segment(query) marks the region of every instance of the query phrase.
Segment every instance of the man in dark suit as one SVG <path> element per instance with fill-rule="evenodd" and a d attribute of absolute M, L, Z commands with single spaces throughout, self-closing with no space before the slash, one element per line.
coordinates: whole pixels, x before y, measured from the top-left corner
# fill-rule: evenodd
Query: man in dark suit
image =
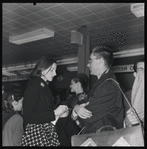
<path fill-rule="evenodd" d="M 97 76 L 97 80 L 91 89 L 88 94 L 88 101 L 90 102 L 83 104 L 74 106 L 73 114 L 75 117 L 77 116 L 84 121 L 85 127 L 82 133 L 94 133 L 101 128 L 106 125 L 110 125 L 118 129 L 123 127 L 124 112 L 124 108 L 122 102 L 122 95 L 116 83 L 115 84 L 116 79 L 115 75 L 111 69 L 111 66 L 113 62 L 113 55 L 112 51 L 108 48 L 101 46 L 103 47 L 95 47 L 90 55 L 89 61 L 87 65 L 90 71 L 90 74 L 93 75 Z"/>

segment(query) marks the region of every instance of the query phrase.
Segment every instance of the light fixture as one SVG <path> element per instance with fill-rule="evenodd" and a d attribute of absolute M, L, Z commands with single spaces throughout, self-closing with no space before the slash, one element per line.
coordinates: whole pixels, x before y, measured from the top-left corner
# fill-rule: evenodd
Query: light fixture
<path fill-rule="evenodd" d="M 69 71 L 78 71 L 78 66 L 68 66 L 66 69 Z"/>
<path fill-rule="evenodd" d="M 30 42 L 38 40 L 47 38 L 55 36 L 54 35 L 54 31 L 50 30 L 46 28 L 42 28 L 42 29 L 37 30 L 25 33 L 20 35 L 9 37 L 9 42 L 12 43 L 17 44 L 17 45 Z"/>
<path fill-rule="evenodd" d="M 71 43 L 75 43 L 79 45 L 82 45 L 83 43 L 83 34 L 82 34 L 79 32 L 75 30 L 72 30 L 71 33 Z"/>
<path fill-rule="evenodd" d="M 36 64 L 35 63 L 32 63 L 28 64 L 22 64 L 18 65 L 18 64 L 14 66 L 4 67 L 2 68 L 2 72 L 5 72 L 8 71 L 6 72 L 10 71 L 8 72 L 13 71 L 21 70 L 32 69 Z"/>
<path fill-rule="evenodd" d="M 17 74 L 5 71 L 4 72 L 3 70 L 2 75 L 7 76 L 17 76 Z"/>
<path fill-rule="evenodd" d="M 70 57 L 72 58 L 61 59 L 57 61 L 58 65 L 64 65 L 69 64 L 78 63 L 78 57 Z"/>
<path fill-rule="evenodd" d="M 126 50 L 118 52 L 113 53 L 114 57 L 114 58 L 118 58 L 129 57 L 135 56 L 144 55 L 144 48 L 137 48 L 139 49 L 134 49 Z"/>
<path fill-rule="evenodd" d="M 16 81 L 25 80 L 29 79 L 26 77 L 28 76 L 24 76 L 20 75 L 22 76 L 14 76 L 2 77 L 2 82 Z"/>
<path fill-rule="evenodd" d="M 144 3 L 136 3 L 131 5 L 131 10 L 136 17 L 140 17 L 144 16 Z"/>

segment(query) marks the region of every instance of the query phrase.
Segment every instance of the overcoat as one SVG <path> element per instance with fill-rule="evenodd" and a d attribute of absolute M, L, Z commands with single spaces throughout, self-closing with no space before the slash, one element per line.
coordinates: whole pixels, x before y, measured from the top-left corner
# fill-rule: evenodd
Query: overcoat
<path fill-rule="evenodd" d="M 122 94 L 117 85 L 114 81 L 110 80 L 105 81 L 107 80 L 105 79 L 112 78 L 115 80 L 117 79 L 111 69 L 107 73 L 103 73 L 101 77 L 97 80 L 88 94 L 88 96 L 89 104 L 85 108 L 91 111 L 92 111 L 92 117 L 85 119 L 83 119 L 85 126 L 86 126 L 82 133 L 94 133 L 103 126 L 106 125 L 111 125 L 117 128 L 118 129 L 123 127 L 124 113 L 123 98 Z"/>
<path fill-rule="evenodd" d="M 35 78 L 31 79 L 27 86 L 27 88 L 24 95 L 23 106 L 23 115 L 25 127 L 28 123 L 33 124 L 39 124 L 48 123 L 55 120 L 54 107 L 54 97 L 53 97 L 50 89 L 46 82 L 41 78 Z"/>

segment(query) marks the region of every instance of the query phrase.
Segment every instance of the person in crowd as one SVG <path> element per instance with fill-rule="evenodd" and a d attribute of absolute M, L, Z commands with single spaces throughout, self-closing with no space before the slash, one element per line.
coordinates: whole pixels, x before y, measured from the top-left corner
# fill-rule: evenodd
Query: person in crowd
<path fill-rule="evenodd" d="M 131 92 L 131 98 L 130 102 L 132 106 L 136 111 L 138 115 L 140 120 L 143 124 L 144 126 L 144 59 L 142 59 L 134 63 L 134 72 L 133 74 L 135 78 Z M 131 110 L 129 106 L 126 103 L 126 112 L 127 110 L 126 114 L 125 121 L 126 126 L 129 126 L 134 125 L 139 123 L 137 118 L 136 118 L 134 114 Z"/>
<path fill-rule="evenodd" d="M 66 105 L 59 105 L 55 110 L 54 99 L 54 98 L 48 85 L 49 82 L 53 80 L 54 76 L 56 76 L 56 74 L 57 64 L 55 60 L 47 56 L 43 56 L 37 63 L 30 74 L 30 80 L 27 86 L 26 90 L 24 94 L 24 102 L 23 111 L 24 125 L 25 131 L 22 138 L 22 146 L 59 146 L 60 144 L 57 133 L 55 128 L 56 120 L 68 109 Z"/>
<path fill-rule="evenodd" d="M 4 85 L 2 83 L 2 108 L 3 108 L 5 103 L 5 99 L 7 94 L 4 89 Z"/>
<path fill-rule="evenodd" d="M 6 97 L 5 102 L 4 109 L 3 107 L 2 122 L 2 146 L 21 146 L 21 139 L 24 131 L 23 126 L 23 119 L 21 115 L 18 112 L 22 110 L 23 100 L 23 94 L 21 93 L 9 92 Z"/>
<path fill-rule="evenodd" d="M 88 101 L 87 103 L 79 104 L 75 105 L 73 112 L 74 117 L 78 116 L 83 119 L 85 126 L 83 130 L 81 132 L 82 134 L 89 133 L 94 133 L 104 126 L 106 125 L 110 125 L 116 129 L 123 128 L 124 112 L 124 107 L 122 101 L 123 98 L 121 92 L 118 87 L 117 85 L 112 79 L 116 80 L 116 78 L 112 70 L 111 71 L 111 66 L 113 62 L 113 55 L 112 50 L 108 48 L 103 46 L 98 46 L 93 49 L 91 54 L 90 55 L 89 61 L 87 65 L 90 71 L 90 74 L 93 75 L 97 76 L 97 80 L 89 92 L 87 97 Z"/>
<path fill-rule="evenodd" d="M 133 70 L 134 70 L 133 74 L 134 78 L 136 78 L 138 70 L 137 66 L 138 68 L 137 64 L 140 63 L 144 64 L 142 63 L 144 63 L 144 59 L 141 59 L 137 61 L 133 64 Z M 131 98 L 132 94 L 131 96 L 132 92 L 132 88 L 126 92 L 125 93 L 126 96 L 129 102 L 130 104 L 131 102 Z M 125 111 L 126 113 L 130 108 L 126 101 L 124 99 Z M 135 79 L 134 80 L 135 82 Z"/>
<path fill-rule="evenodd" d="M 72 110 L 76 104 L 80 104 L 88 102 L 87 101 L 87 94 L 88 78 L 85 76 L 87 75 L 81 74 L 77 76 L 76 76 L 71 79 L 71 85 L 70 83 L 71 92 L 75 92 L 76 96 L 77 97 L 72 96 L 75 98 L 70 98 L 73 100 L 69 103 L 68 104 L 68 105 Z M 79 126 L 80 130 L 83 126 L 83 121 L 82 123 L 81 119 L 75 119 L 75 118 L 71 112 L 71 118 L 77 122 L 75 123 Z"/>
<path fill-rule="evenodd" d="M 74 76 L 71 78 L 71 82 L 69 88 L 70 86 L 71 92 L 71 93 L 75 93 L 75 96 L 71 96 L 73 97 L 69 99 L 71 100 L 67 100 L 67 103 L 70 108 L 74 108 L 74 106 L 78 103 L 83 103 L 83 99 L 85 99 L 87 93 L 88 79 L 86 76 L 87 75 L 81 74 L 76 75 L 78 76 Z"/>
<path fill-rule="evenodd" d="M 59 119 L 56 126 L 57 128 L 57 132 L 58 132 L 61 144 L 61 146 L 71 146 L 71 136 L 77 134 L 78 134 L 82 127 L 82 121 L 81 124 L 78 120 L 72 119 L 71 115 L 71 111 L 70 111 L 67 117 L 63 119 Z M 79 104 L 84 103 L 86 102 L 87 90 L 88 82 L 88 78 L 83 74 L 79 74 L 77 75 L 72 77 L 71 80 L 70 86 L 69 86 L 71 90 L 71 93 L 74 93 L 70 99 L 68 99 L 66 104 L 67 104 L 69 109 L 73 109 L 73 108 L 77 103 Z"/>

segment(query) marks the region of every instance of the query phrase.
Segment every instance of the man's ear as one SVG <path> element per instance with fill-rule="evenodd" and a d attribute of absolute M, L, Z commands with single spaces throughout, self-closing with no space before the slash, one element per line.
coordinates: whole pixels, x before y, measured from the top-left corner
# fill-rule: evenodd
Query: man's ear
<path fill-rule="evenodd" d="M 103 66 L 105 62 L 103 58 L 101 57 L 99 60 L 99 64 L 102 65 L 103 63 Z"/>

